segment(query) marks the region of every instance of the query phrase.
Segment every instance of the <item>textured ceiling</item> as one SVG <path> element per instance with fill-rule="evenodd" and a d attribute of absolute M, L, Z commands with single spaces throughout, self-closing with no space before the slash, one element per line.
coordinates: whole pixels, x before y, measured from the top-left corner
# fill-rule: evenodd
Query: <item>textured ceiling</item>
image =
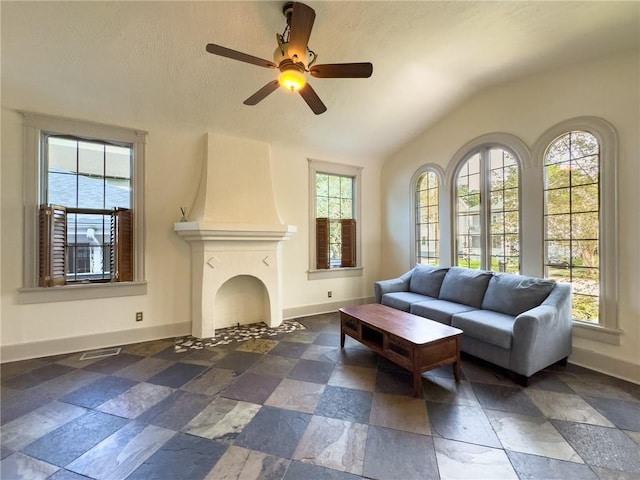
<path fill-rule="evenodd" d="M 157 126 L 201 132 L 216 131 L 272 142 L 292 143 L 316 150 L 375 159 L 384 158 L 437 120 L 440 116 L 480 89 L 522 76 L 604 56 L 625 49 L 637 48 L 640 41 L 640 2 L 368 2 L 307 1 L 317 14 L 309 45 L 319 56 L 319 63 L 371 61 L 375 69 L 370 79 L 313 79 L 309 80 L 329 111 L 316 117 L 298 95 L 278 90 L 253 108 L 241 102 L 277 75 L 275 71 L 208 54 L 204 45 L 214 43 L 272 60 L 276 32 L 281 33 L 285 24 L 280 2 L 1 2 L 2 30 L 2 103 L 8 107 L 89 119 L 146 129 Z"/>

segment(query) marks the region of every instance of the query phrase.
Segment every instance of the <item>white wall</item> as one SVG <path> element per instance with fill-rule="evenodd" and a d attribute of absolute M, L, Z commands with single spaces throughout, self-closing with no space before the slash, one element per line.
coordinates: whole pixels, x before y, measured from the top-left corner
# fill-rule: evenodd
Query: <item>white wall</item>
<path fill-rule="evenodd" d="M 145 249 L 147 294 L 141 296 L 23 305 L 17 303 L 17 292 L 22 284 L 22 176 L 23 148 L 22 117 L 15 110 L 22 109 L 53 115 L 111 123 L 113 119 L 101 119 L 80 104 L 45 111 L 32 104 L 26 93 L 3 91 L 1 166 L 2 170 L 1 225 L 2 246 L 1 269 L 1 341 L 3 361 L 189 333 L 190 305 L 190 246 L 173 231 L 173 224 L 180 219 L 180 206 L 190 207 L 194 202 L 205 153 L 205 128 L 186 131 L 179 125 L 172 129 L 157 126 L 152 118 L 145 119 L 121 117 L 117 123 L 121 126 L 148 130 L 146 154 L 146 242 Z M 277 206 L 283 223 L 297 226 L 298 231 L 291 240 L 283 243 L 283 309 L 286 316 L 335 310 L 336 305 L 372 296 L 373 281 L 379 277 L 379 167 L 367 167 L 363 170 L 363 254 L 364 276 L 332 280 L 307 280 L 309 235 L 307 157 L 364 166 L 366 159 L 339 157 L 320 151 L 309 151 L 302 146 L 272 145 L 272 173 Z M 136 323 L 134 318 L 137 311 L 144 312 L 144 322 Z M 327 290 L 333 290 L 331 304 L 327 298 Z"/>
<path fill-rule="evenodd" d="M 619 251 L 620 259 L 619 282 L 618 327 L 623 330 L 619 346 L 574 337 L 574 360 L 578 363 L 640 382 L 640 204 L 638 200 L 638 186 L 640 182 L 639 142 L 640 122 L 640 68 L 638 51 L 630 51 L 604 59 L 526 78 L 486 90 L 470 98 L 386 161 L 381 172 L 382 222 L 382 278 L 388 278 L 400 274 L 410 268 L 411 194 L 410 180 L 415 171 L 425 163 L 436 163 L 446 170 L 450 160 L 465 143 L 482 135 L 501 132 L 517 136 L 531 149 L 538 138 L 549 128 L 566 119 L 586 115 L 600 117 L 612 124 L 618 133 L 618 183 L 620 232 Z"/>

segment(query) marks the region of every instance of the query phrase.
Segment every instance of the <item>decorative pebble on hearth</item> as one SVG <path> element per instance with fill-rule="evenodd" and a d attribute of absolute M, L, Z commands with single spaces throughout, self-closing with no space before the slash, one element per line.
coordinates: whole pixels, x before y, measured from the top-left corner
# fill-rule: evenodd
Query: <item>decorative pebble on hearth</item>
<path fill-rule="evenodd" d="M 241 342 L 256 338 L 266 338 L 277 335 L 281 333 L 290 333 L 299 330 L 304 330 L 305 326 L 294 320 L 283 320 L 280 326 L 271 328 L 262 322 L 219 329 L 216 336 L 211 338 L 200 338 L 189 336 L 177 337 L 175 340 L 175 352 L 178 353 L 184 352 L 190 349 L 199 350 L 205 347 L 213 347 L 219 345 L 225 345 L 234 342 Z"/>

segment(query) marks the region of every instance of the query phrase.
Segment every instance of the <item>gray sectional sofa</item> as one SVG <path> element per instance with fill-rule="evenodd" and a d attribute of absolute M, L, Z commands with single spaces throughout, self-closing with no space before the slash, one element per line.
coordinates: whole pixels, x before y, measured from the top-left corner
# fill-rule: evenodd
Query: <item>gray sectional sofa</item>
<path fill-rule="evenodd" d="M 535 373 L 554 363 L 566 361 L 571 352 L 571 333 L 572 329 L 571 306 L 571 285 L 527 276 L 470 269 L 459 267 L 439 267 L 419 265 L 399 278 L 375 282 L 376 302 L 456 327 L 463 330 L 461 347 L 462 351 L 510 370 L 521 384 L 528 385 L 529 377 Z"/>

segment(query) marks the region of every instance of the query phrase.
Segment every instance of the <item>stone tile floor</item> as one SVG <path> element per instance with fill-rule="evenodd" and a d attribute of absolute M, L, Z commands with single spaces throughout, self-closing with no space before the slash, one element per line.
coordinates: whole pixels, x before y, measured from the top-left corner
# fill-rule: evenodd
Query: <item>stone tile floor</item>
<path fill-rule="evenodd" d="M 451 366 L 423 374 L 423 399 L 411 398 L 412 376 L 348 337 L 343 351 L 339 347 L 339 322 L 337 313 L 298 319 L 306 328 L 212 346 L 184 345 L 189 339 L 169 339 L 123 346 L 120 355 L 79 362 L 80 353 L 10 363 L 1 365 L 1 449 L 0 476 L 3 480 L 142 479 L 176 480 L 271 479 L 507 479 L 640 479 L 640 386 L 575 366 L 554 366 L 534 376 L 529 388 L 521 388 L 496 368 L 469 357 L 463 357 L 463 381 L 454 383 Z"/>

